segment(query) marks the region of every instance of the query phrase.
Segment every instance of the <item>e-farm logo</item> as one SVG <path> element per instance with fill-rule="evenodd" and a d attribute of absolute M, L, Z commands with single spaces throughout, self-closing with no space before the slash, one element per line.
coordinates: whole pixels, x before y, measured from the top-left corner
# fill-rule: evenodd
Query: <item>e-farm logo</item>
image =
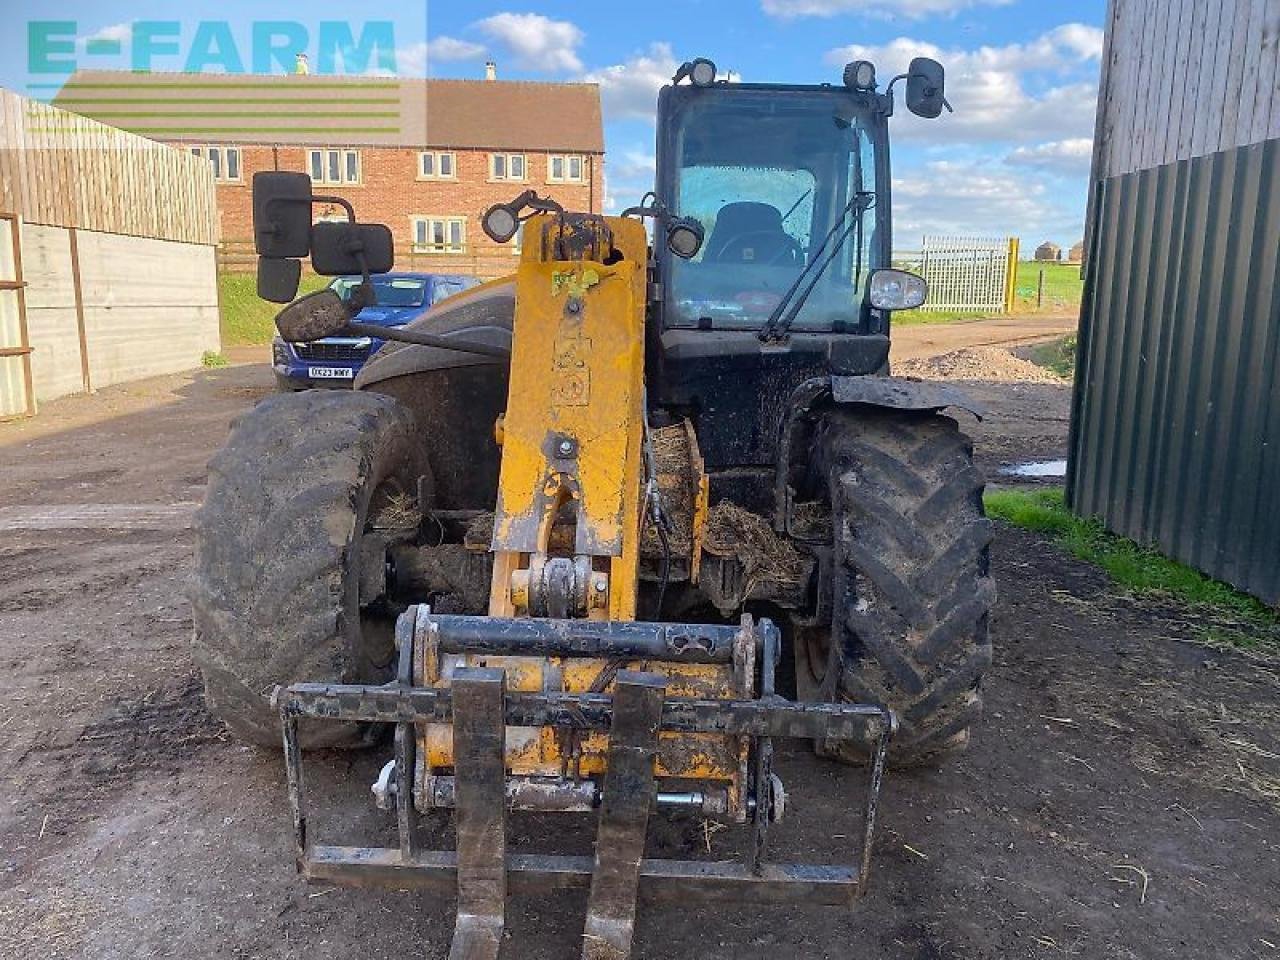
<path fill-rule="evenodd" d="M 264 74 L 300 72 L 302 62 L 310 73 L 313 52 L 316 74 L 397 74 L 395 23 L 391 21 L 369 21 L 357 25 L 346 21 L 324 21 L 311 25 L 295 21 L 256 21 L 234 30 L 230 21 L 202 21 L 186 25 L 182 21 L 141 20 L 108 28 L 86 37 L 80 33 L 81 24 L 73 20 L 33 20 L 28 22 L 28 70 L 34 85 L 46 86 L 81 69 L 123 68 L 138 72 Z M 127 44 L 130 53 L 122 64 Z"/>
<path fill-rule="evenodd" d="M 139 20 L 93 31 L 76 20 L 29 20 L 28 25 L 28 94 L 32 101 L 51 100 L 64 110 L 155 139 L 207 137 L 214 144 L 250 134 L 393 136 L 401 132 L 402 112 L 397 65 L 396 24 L 393 20 L 345 21 L 209 21 Z M 75 127 L 76 117 L 42 111 L 40 131 L 50 133 Z M 315 74 L 298 83 L 285 82 L 297 74 Z"/>

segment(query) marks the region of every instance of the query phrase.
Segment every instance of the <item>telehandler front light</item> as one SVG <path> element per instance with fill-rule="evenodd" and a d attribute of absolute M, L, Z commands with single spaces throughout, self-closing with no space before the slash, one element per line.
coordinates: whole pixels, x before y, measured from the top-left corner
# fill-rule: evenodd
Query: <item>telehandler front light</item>
<path fill-rule="evenodd" d="M 482 226 L 486 234 L 497 243 L 502 244 L 506 243 L 513 238 L 519 227 L 519 219 L 515 211 L 509 206 L 505 204 L 498 204 L 489 208 L 483 217 Z"/>
<path fill-rule="evenodd" d="M 687 260 L 697 255 L 704 241 L 704 229 L 699 221 L 687 217 L 670 221 L 667 227 L 667 241 L 668 247 L 675 255 Z"/>

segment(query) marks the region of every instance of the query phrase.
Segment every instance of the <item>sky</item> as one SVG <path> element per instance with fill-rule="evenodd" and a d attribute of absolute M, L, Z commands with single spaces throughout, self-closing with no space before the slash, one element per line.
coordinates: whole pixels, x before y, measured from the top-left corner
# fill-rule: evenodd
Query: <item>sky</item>
<path fill-rule="evenodd" d="M 1106 0 L 721 0 L 661 0 L 600 4 L 550 0 L 516 3 L 511 0 L 364 0 L 354 20 L 350 0 L 308 0 L 307 4 L 236 0 L 188 0 L 180 5 L 157 0 L 5 0 L 14 19 L 74 24 L 74 51 L 39 49 L 48 59 L 37 66 L 128 67 L 136 37 L 129 25 L 144 21 L 174 21 L 178 40 L 169 54 L 158 41 L 146 64 L 156 70 L 184 70 L 202 22 L 224 22 L 245 70 L 254 69 L 253 23 L 295 20 L 309 30 L 313 64 L 319 21 L 346 21 L 358 37 L 365 21 L 382 20 L 395 24 L 395 73 L 480 79 L 486 59 L 496 61 L 500 79 L 588 81 L 600 83 L 606 128 L 607 205 L 616 210 L 634 203 L 653 182 L 655 93 L 683 60 L 703 55 L 747 82 L 840 83 L 843 65 L 851 59 L 871 59 L 882 81 L 903 70 L 912 55 L 931 55 L 947 68 L 947 95 L 956 112 L 925 122 L 900 107 L 890 126 L 893 143 L 895 247 L 909 249 L 925 233 L 1021 237 L 1025 248 L 1049 239 L 1066 248 L 1081 238 Z M 34 72 L 29 30 L 6 30 L 0 38 L 0 86 L 47 100 L 65 76 L 55 72 Z M 375 57 L 358 72 L 385 70 L 388 62 Z"/>

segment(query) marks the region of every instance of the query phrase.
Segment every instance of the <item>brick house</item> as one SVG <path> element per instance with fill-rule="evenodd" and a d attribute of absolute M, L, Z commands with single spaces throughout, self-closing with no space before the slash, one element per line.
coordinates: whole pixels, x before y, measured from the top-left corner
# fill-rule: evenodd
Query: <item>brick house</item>
<path fill-rule="evenodd" d="M 74 75 L 54 100 L 59 107 L 194 152 L 211 162 L 216 184 L 220 236 L 228 263 L 248 269 L 252 262 L 251 176 L 261 170 L 309 171 L 318 191 L 349 199 L 362 221 L 387 223 L 396 238 L 397 269 L 469 273 L 487 277 L 508 273 L 518 244 L 499 247 L 483 235 L 479 216 L 491 205 L 531 188 L 562 203 L 567 209 L 602 211 L 604 148 L 599 89 L 593 84 L 281 75 L 150 74 L 83 70 Z M 341 214 L 341 209 L 316 206 L 317 219 Z"/>

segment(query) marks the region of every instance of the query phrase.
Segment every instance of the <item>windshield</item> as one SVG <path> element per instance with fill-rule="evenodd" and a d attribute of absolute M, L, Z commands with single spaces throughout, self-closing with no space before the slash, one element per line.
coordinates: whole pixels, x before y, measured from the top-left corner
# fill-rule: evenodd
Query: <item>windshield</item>
<path fill-rule="evenodd" d="M 838 322 L 853 322 L 858 315 L 862 280 L 874 264 L 876 165 L 869 118 L 851 97 L 838 92 L 719 91 L 692 99 L 674 112 L 674 204 L 679 215 L 695 217 L 704 225 L 706 239 L 700 253 L 689 262 L 672 258 L 670 270 L 671 305 L 669 325 L 759 330 L 810 261 L 824 262 L 840 246 L 791 325 L 794 330 L 831 330 Z"/>
<path fill-rule="evenodd" d="M 423 279 L 380 277 L 374 276 L 372 282 L 376 293 L 378 306 L 398 308 L 424 306 L 427 282 Z M 353 289 L 359 285 L 361 281 L 359 277 L 342 277 L 333 281 L 331 286 L 344 301 L 349 300 Z"/>

